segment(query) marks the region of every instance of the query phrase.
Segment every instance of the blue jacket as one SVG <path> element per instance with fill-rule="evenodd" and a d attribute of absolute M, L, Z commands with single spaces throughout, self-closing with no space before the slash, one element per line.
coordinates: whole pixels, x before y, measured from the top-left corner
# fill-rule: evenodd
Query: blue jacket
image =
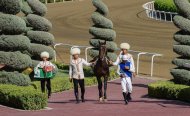
<path fill-rule="evenodd" d="M 124 73 L 127 77 L 132 77 L 132 72 L 131 72 L 128 70 L 124 68 L 127 66 L 128 66 L 130 70 L 130 66 L 131 63 L 127 61 L 126 63 L 121 62 L 119 65 L 120 70 L 119 70 L 121 75 L 122 74 Z"/>

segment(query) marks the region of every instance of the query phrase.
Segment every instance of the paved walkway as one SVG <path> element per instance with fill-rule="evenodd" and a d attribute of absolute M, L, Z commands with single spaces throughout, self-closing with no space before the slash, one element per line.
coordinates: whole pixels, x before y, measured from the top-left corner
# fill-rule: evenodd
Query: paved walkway
<path fill-rule="evenodd" d="M 73 91 L 68 91 L 60 93 L 54 94 L 53 95 L 51 99 L 49 100 L 48 107 L 53 109 L 49 110 L 35 111 L 22 111 L 11 109 L 4 107 L 0 106 L 0 116 L 102 116 L 100 115 L 109 116 L 189 116 L 190 112 L 190 106 L 189 104 L 178 101 L 164 100 L 152 99 L 148 98 L 147 93 L 147 84 L 154 81 L 150 80 L 141 78 L 138 78 L 134 79 L 134 84 L 133 101 L 128 104 L 130 105 L 124 105 L 123 99 L 121 94 L 121 90 L 119 80 L 116 80 L 112 82 L 109 82 L 108 87 L 108 102 L 104 103 L 100 103 L 97 101 L 98 97 L 98 93 L 97 86 L 92 87 L 88 87 L 86 90 L 86 97 L 87 101 L 85 103 L 75 104 L 73 93 Z"/>

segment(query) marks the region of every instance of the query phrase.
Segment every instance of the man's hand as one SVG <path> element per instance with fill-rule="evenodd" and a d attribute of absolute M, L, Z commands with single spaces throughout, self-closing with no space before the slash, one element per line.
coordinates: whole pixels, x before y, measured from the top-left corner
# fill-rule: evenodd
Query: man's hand
<path fill-rule="evenodd" d="M 110 60 L 109 63 L 111 65 L 113 65 L 113 61 Z"/>
<path fill-rule="evenodd" d="M 132 75 L 135 79 L 136 76 L 136 73 L 134 72 L 133 71 Z"/>

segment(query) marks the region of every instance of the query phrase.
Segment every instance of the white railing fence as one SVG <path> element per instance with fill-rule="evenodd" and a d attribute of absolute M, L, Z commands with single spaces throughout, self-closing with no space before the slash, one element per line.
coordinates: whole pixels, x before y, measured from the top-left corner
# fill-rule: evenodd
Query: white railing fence
<path fill-rule="evenodd" d="M 140 62 L 140 56 L 144 55 L 152 57 L 151 58 L 151 65 L 150 74 L 151 78 L 153 76 L 154 64 L 154 58 L 156 57 L 160 57 L 164 55 L 156 53 L 145 52 L 139 51 L 129 50 L 130 53 L 134 55 L 135 54 L 137 58 L 136 65 L 137 63 L 136 70 L 137 75 L 139 74 L 139 70 L 140 64 L 139 66 Z M 71 49 L 75 47 L 83 48 L 85 53 L 85 58 L 87 62 L 88 60 L 88 50 L 94 48 L 90 46 L 83 46 L 75 45 L 60 43 L 55 43 L 54 46 L 55 53 L 55 57 L 54 61 L 56 62 L 57 61 L 57 57 L 56 50 L 57 46 L 71 47 L 69 48 Z M 70 56 L 70 60 L 72 58 L 71 54 Z"/>
<path fill-rule="evenodd" d="M 79 1 L 84 1 L 82 0 L 50 0 L 53 2 L 49 2 L 49 0 L 44 0 L 45 5 L 46 4 L 51 3 L 62 2 L 66 2 Z"/>
<path fill-rule="evenodd" d="M 161 21 L 168 21 L 173 22 L 173 17 L 178 13 L 174 12 L 167 12 L 163 11 L 155 10 L 154 3 L 154 1 L 150 1 L 152 2 L 148 2 L 143 5 L 143 7 L 145 10 L 147 17 L 149 17 L 149 18 Z"/>

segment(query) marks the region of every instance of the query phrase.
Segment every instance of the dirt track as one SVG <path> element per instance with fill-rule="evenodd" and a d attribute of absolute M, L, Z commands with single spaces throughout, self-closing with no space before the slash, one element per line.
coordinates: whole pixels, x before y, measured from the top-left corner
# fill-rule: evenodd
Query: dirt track
<path fill-rule="evenodd" d="M 171 62 L 175 55 L 172 50 L 173 38 L 172 40 L 173 33 L 177 31 L 177 28 L 171 23 L 160 22 L 149 19 L 145 16 L 145 13 L 141 5 L 145 3 L 150 0 L 103 0 L 108 6 L 110 10 L 109 18 L 113 21 L 114 25 L 114 29 L 115 29 L 117 33 L 117 37 L 116 41 L 118 45 L 122 42 L 127 42 L 131 44 L 133 50 L 138 50 L 150 52 L 154 52 L 164 54 L 164 57 L 160 58 L 157 58 L 155 66 L 154 75 L 159 77 L 166 78 L 171 78 L 169 71 L 172 67 Z M 90 17 L 92 13 L 95 9 L 92 4 L 90 0 L 85 0 L 81 2 L 70 2 L 64 3 L 48 4 L 48 12 L 47 17 L 53 24 L 53 28 L 52 32 L 56 38 L 56 42 L 60 42 L 67 43 L 82 45 L 89 45 L 88 42 L 92 36 L 88 32 L 89 28 L 92 24 Z M 150 73 L 150 57 L 143 57 L 141 61 L 140 67 L 140 73 L 145 74 Z M 61 54 L 61 61 L 67 62 L 68 56 L 68 51 L 62 51 L 65 49 L 59 48 L 59 54 Z"/>

